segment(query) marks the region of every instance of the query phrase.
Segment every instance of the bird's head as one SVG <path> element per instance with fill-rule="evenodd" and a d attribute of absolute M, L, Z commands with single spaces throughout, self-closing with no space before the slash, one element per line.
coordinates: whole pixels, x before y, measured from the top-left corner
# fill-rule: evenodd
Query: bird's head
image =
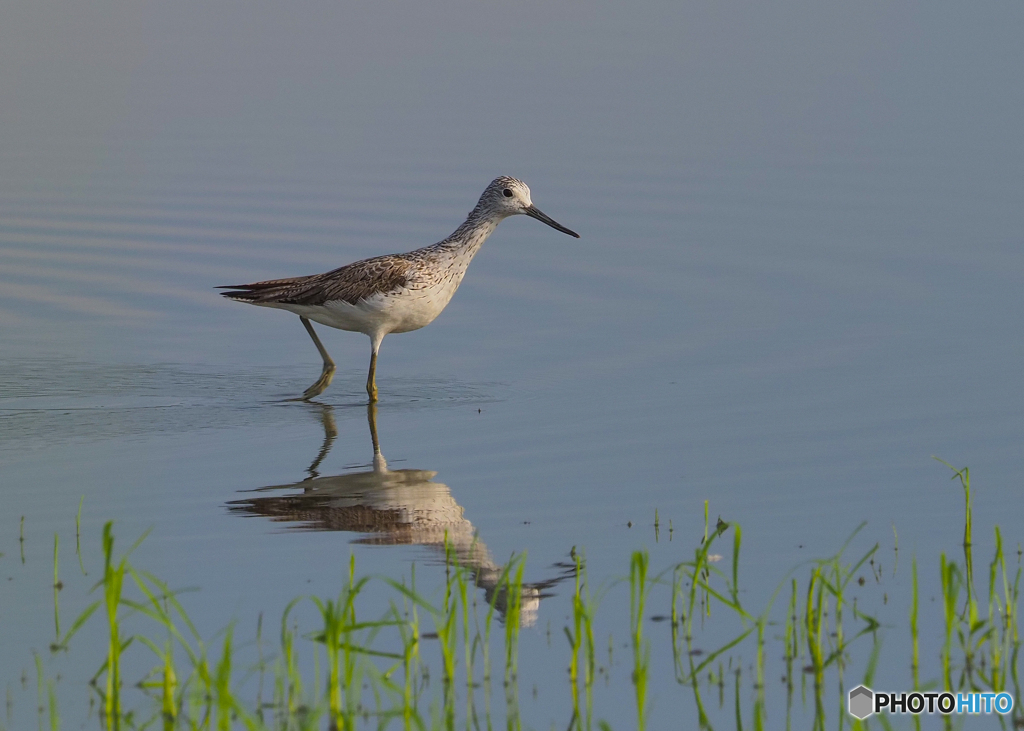
<path fill-rule="evenodd" d="M 579 238 L 578 234 L 556 222 L 538 209 L 533 205 L 529 187 L 522 181 L 511 177 L 501 176 L 492 181 L 484 191 L 477 206 L 488 214 L 503 218 L 515 215 L 526 215 L 536 219 L 566 234 Z"/>

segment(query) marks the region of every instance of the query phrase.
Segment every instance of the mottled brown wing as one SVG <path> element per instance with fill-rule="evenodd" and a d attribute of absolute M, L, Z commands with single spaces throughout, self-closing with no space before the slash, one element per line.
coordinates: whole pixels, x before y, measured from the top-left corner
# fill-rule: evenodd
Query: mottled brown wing
<path fill-rule="evenodd" d="M 316 306 L 331 301 L 342 301 L 353 304 L 379 293 L 392 291 L 406 285 L 412 274 L 413 264 L 402 256 L 388 255 L 356 262 L 325 273 L 309 276 L 265 281 L 250 284 L 219 287 L 230 291 L 220 293 L 230 299 L 258 304 L 280 303 Z"/>

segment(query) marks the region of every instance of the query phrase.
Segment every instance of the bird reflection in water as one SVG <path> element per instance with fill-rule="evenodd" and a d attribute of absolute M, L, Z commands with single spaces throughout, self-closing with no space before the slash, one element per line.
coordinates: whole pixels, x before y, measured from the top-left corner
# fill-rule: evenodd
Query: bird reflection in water
<path fill-rule="evenodd" d="M 316 404 L 324 429 L 324 441 L 318 454 L 308 469 L 308 477 L 296 483 L 255 488 L 252 492 L 269 494 L 298 489 L 301 493 L 261 495 L 227 503 L 229 510 L 242 515 L 267 517 L 276 522 L 295 523 L 294 529 L 320 531 L 345 531 L 364 534 L 353 543 L 372 545 L 423 545 L 435 550 L 441 557 L 450 556 L 471 573 L 477 586 L 484 589 L 486 597 L 504 617 L 508 603 L 501 581 L 504 566 L 497 564 L 445 484 L 432 481 L 437 472 L 412 469 L 390 470 L 381 452 L 376 427 L 376 404 L 367 405 L 367 416 L 373 449 L 372 470 L 321 477 L 318 469 L 330 450 L 338 433 L 331 405 Z M 520 610 L 522 627 L 535 624 L 540 603 L 547 589 L 572 576 L 576 566 L 571 564 L 557 564 L 555 578 L 537 583 L 523 583 Z M 446 539 L 450 555 L 445 549 Z"/>

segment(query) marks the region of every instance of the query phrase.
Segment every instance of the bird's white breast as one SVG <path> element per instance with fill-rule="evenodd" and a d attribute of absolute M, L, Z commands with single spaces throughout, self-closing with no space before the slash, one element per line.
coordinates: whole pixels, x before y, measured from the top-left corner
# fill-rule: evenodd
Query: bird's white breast
<path fill-rule="evenodd" d="M 455 257 L 450 261 L 445 261 L 441 267 L 434 266 L 425 272 L 418 272 L 408 280 L 407 285 L 387 292 L 377 293 L 354 304 L 339 300 L 329 301 L 321 305 L 273 304 L 269 305 L 288 310 L 318 323 L 334 328 L 365 333 L 371 336 L 412 331 L 424 327 L 435 319 L 447 305 L 458 288 L 465 273 L 469 261 L 460 261 L 461 257 Z"/>

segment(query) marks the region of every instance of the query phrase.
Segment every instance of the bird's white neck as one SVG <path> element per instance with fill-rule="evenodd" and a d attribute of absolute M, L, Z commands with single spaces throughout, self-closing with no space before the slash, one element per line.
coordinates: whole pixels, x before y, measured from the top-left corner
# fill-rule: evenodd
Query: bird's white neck
<path fill-rule="evenodd" d="M 441 242 L 440 246 L 471 258 L 480 248 L 504 217 L 491 212 L 475 208 L 461 225 L 449 236 Z"/>

